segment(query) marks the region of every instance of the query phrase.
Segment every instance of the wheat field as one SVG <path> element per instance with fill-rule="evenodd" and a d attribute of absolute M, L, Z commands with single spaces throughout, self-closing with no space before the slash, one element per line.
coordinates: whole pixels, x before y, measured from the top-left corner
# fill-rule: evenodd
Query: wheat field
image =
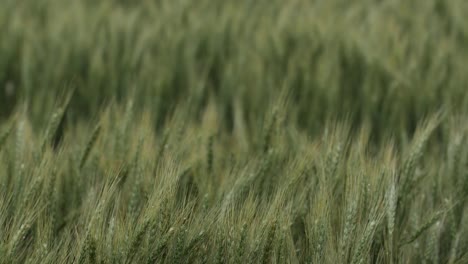
<path fill-rule="evenodd" d="M 19 263 L 436 263 L 468 264 L 468 15 L 467 0 L 359 1 L 325 0 L 190 1 L 186 0 L 76 0 L 1 0 L 0 5 L 0 264 Z"/>

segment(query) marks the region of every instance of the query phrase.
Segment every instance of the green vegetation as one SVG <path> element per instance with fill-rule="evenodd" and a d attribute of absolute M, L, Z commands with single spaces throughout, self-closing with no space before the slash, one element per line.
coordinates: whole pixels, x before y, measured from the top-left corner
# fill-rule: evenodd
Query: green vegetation
<path fill-rule="evenodd" d="M 2 0 L 0 10 L 0 263 L 337 263 L 468 263 L 468 49 L 468 1 L 460 0 L 377 1 L 305 0 L 210 1 L 168 0 L 118 1 Z"/>

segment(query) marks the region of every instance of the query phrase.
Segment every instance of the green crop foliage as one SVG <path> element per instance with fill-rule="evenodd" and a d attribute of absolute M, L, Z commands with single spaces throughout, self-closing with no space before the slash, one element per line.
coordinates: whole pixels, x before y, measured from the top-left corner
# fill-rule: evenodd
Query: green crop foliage
<path fill-rule="evenodd" d="M 323 0 L 192 1 L 184 0 L 78 0 L 2 0 L 0 4 L 0 263 L 431 263 L 468 264 L 468 48 L 468 2 L 463 0 L 359 1 Z"/>

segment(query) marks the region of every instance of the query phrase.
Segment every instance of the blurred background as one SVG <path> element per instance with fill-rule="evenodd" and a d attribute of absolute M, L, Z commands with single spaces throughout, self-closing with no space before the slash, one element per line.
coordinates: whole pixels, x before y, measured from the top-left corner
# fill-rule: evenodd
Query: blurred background
<path fill-rule="evenodd" d="M 357 125 L 369 123 L 376 137 L 413 131 L 418 120 L 442 108 L 459 115 L 468 113 L 468 77 L 466 63 L 468 59 L 468 2 L 461 0 L 446 1 L 442 0 L 386 1 L 369 0 L 357 1 L 325 0 L 307 1 L 301 0 L 215 1 L 161 0 L 123 1 L 3 0 L 0 9 L 0 115 L 3 119 L 23 104 L 35 126 L 41 126 L 56 105 L 55 100 L 69 88 L 76 88 L 68 114 L 71 119 L 91 118 L 109 103 L 118 103 L 133 98 L 137 108 L 151 109 L 154 114 L 156 127 L 177 107 L 190 104 L 194 118 L 198 118 L 208 101 L 212 101 L 222 115 L 224 128 L 228 130 L 232 127 L 233 113 L 239 108 L 250 126 L 254 127 L 270 106 L 273 98 L 286 89 L 292 102 L 288 107 L 288 121 L 296 124 L 304 130 L 313 133 L 329 118 L 349 118 Z"/>

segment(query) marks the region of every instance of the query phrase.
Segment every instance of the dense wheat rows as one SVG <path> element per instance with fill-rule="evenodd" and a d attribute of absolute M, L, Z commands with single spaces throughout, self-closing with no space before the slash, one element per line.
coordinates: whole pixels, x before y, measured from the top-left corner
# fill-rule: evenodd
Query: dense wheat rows
<path fill-rule="evenodd" d="M 0 263 L 375 263 L 468 263 L 468 2 L 461 0 L 400 0 L 386 1 L 294 0 L 220 1 L 158 0 L 126 1 L 0 0 Z"/>

